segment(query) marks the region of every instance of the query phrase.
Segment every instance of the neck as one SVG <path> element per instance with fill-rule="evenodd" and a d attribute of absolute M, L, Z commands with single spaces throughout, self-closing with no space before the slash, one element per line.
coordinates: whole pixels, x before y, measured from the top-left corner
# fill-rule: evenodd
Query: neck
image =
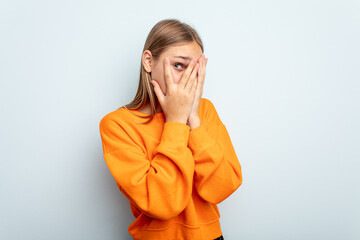
<path fill-rule="evenodd" d="M 163 112 L 163 111 L 159 102 L 158 101 L 157 99 L 157 104 L 156 113 Z"/>
<path fill-rule="evenodd" d="M 146 104 L 143 108 L 139 109 L 139 111 L 147 114 L 151 114 L 151 106 L 150 102 Z M 158 101 L 157 104 L 156 113 L 158 113 L 163 112 L 161 107 Z"/>

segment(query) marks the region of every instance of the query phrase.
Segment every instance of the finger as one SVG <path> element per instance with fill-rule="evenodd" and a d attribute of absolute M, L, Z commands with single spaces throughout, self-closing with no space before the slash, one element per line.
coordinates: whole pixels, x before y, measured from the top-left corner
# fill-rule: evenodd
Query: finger
<path fill-rule="evenodd" d="M 202 60 L 202 70 L 205 70 L 206 66 L 207 57 L 206 59 L 205 56 L 204 56 Z"/>
<path fill-rule="evenodd" d="M 203 56 L 200 60 L 201 65 L 199 69 L 199 81 L 200 83 L 204 81 L 205 75 L 205 57 Z"/>
<path fill-rule="evenodd" d="M 199 77 L 197 77 L 191 89 L 190 93 L 191 97 L 193 94 L 194 96 L 197 89 L 199 83 L 198 78 Z"/>
<path fill-rule="evenodd" d="M 205 78 L 206 72 L 206 68 L 208 60 L 208 58 L 205 58 L 204 61 L 202 72 L 203 78 Z"/>
<path fill-rule="evenodd" d="M 205 74 L 202 69 L 201 66 L 198 71 L 198 76 L 197 87 L 199 92 L 200 92 L 201 94 L 202 90 L 204 84 L 205 78 Z M 203 60 L 202 63 L 203 64 L 205 65 Z"/>
<path fill-rule="evenodd" d="M 161 106 L 163 106 L 165 96 L 164 95 L 158 83 L 154 80 L 152 80 L 151 83 L 152 83 L 154 87 L 154 91 L 158 99 Z"/>
<path fill-rule="evenodd" d="M 204 60 L 205 59 L 204 55 L 202 55 L 199 60 L 200 65 L 199 72 L 201 75 L 204 71 L 204 65 L 205 67 Z"/>
<path fill-rule="evenodd" d="M 201 65 L 198 69 L 198 81 L 201 81 L 199 82 L 203 81 L 204 75 L 203 77 L 203 72 L 202 67 Z"/>
<path fill-rule="evenodd" d="M 206 67 L 207 60 L 208 59 L 204 57 L 202 60 L 202 72 L 204 72 Z"/>
<path fill-rule="evenodd" d="M 170 66 L 170 62 L 168 58 L 166 57 L 164 60 L 164 66 L 165 72 L 164 70 L 165 78 L 165 82 L 167 86 L 167 92 L 171 91 L 173 88 L 174 81 L 173 80 L 171 71 Z"/>
<path fill-rule="evenodd" d="M 186 90 L 190 91 L 196 79 L 199 67 L 199 63 L 196 63 L 195 67 L 192 72 L 185 87 Z"/>
<path fill-rule="evenodd" d="M 196 61 L 195 60 L 191 60 L 190 64 L 189 65 L 182 76 L 178 84 L 181 86 L 185 87 L 185 86 L 192 71 L 196 64 Z"/>

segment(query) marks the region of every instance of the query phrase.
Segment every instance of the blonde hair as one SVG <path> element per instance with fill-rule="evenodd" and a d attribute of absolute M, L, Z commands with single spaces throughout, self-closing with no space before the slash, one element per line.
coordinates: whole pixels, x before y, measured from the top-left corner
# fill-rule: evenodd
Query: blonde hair
<path fill-rule="evenodd" d="M 150 51 L 155 61 L 159 59 L 160 55 L 170 47 L 174 45 L 196 41 L 204 53 L 203 44 L 197 32 L 191 26 L 176 19 L 164 19 L 157 23 L 151 30 L 148 35 L 144 45 L 143 52 L 146 50 Z M 151 82 L 151 74 L 146 71 L 141 62 L 139 82 L 137 92 L 134 98 L 130 103 L 123 106 L 126 110 L 133 109 L 139 109 L 145 106 L 149 101 L 151 105 L 151 114 L 146 116 L 141 116 L 129 111 L 133 114 L 142 118 L 149 118 L 143 124 L 152 120 L 156 112 L 157 105 L 158 103 L 154 88 Z"/>

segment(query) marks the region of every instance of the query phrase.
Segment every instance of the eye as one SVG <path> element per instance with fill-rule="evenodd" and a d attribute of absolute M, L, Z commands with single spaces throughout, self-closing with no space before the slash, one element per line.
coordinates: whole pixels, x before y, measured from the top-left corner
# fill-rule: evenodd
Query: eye
<path fill-rule="evenodd" d="M 182 70 L 182 68 L 181 67 L 179 68 L 176 66 L 183 66 L 183 64 L 181 63 L 175 63 L 174 66 L 177 70 Z"/>

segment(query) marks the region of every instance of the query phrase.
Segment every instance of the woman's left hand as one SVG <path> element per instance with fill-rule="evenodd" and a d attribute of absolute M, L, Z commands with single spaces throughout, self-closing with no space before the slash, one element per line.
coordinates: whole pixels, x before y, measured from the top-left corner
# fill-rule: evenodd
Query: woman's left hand
<path fill-rule="evenodd" d="M 205 58 L 205 55 L 202 55 L 199 59 L 198 61 L 200 66 L 198 70 L 197 85 L 195 96 L 191 112 L 188 119 L 187 123 L 190 127 L 192 131 L 193 129 L 197 128 L 201 124 L 199 116 L 199 107 L 201 98 L 203 91 L 203 87 L 205 79 L 206 71 L 206 67 L 208 59 L 209 58 Z"/>

